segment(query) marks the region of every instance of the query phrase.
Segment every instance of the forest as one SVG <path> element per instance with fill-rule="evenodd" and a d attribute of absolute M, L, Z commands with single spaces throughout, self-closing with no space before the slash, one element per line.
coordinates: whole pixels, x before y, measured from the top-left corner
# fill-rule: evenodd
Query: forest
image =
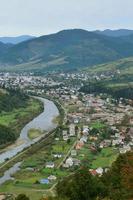
<path fill-rule="evenodd" d="M 82 88 L 81 86 L 80 92 L 89 93 L 93 93 L 97 94 L 102 93 L 106 93 L 112 96 L 117 99 L 122 97 L 123 98 L 129 99 L 133 99 L 133 87 L 129 85 L 127 86 L 129 87 L 115 87 L 115 84 L 114 87 L 108 87 L 108 83 L 104 82 L 101 81 L 101 82 L 90 83 L 85 85 Z"/>

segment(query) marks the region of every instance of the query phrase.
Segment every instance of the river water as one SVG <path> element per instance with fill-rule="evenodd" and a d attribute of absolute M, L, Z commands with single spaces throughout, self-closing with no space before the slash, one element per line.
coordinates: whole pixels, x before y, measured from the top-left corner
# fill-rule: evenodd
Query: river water
<path fill-rule="evenodd" d="M 55 104 L 51 101 L 40 97 L 35 97 L 38 99 L 43 102 L 44 106 L 44 110 L 39 116 L 35 118 L 25 126 L 22 130 L 18 139 L 18 145 L 20 140 L 22 144 L 21 144 L 17 146 L 13 146 L 8 150 L 0 154 L 0 163 L 2 163 L 6 160 L 4 159 L 9 159 L 21 152 L 25 148 L 30 146 L 41 139 L 44 135 L 37 138 L 33 140 L 31 140 L 28 138 L 28 134 L 29 130 L 33 128 L 34 129 L 39 129 L 43 131 L 43 130 L 47 132 L 51 131 L 57 127 L 57 123 L 56 125 L 53 121 L 53 119 L 59 115 L 59 112 Z M 0 185 L 2 181 L 3 183 L 3 178 L 4 177 L 0 178 Z M 10 174 L 10 168 L 9 170 L 4 173 Z M 11 172 L 13 169 L 14 168 L 11 168 Z M 16 165 L 13 166 L 16 168 Z M 5 177 L 7 177 L 6 175 Z"/>

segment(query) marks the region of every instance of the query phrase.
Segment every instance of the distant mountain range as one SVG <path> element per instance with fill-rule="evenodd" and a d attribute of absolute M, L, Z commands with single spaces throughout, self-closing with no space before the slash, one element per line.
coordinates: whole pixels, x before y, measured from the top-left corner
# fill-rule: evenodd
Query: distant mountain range
<path fill-rule="evenodd" d="M 26 35 L 21 35 L 23 36 L 13 37 L 0 37 L 0 42 L 7 44 L 8 43 L 13 44 L 17 44 L 22 42 L 25 41 L 35 38 L 34 36 Z"/>
<path fill-rule="evenodd" d="M 0 44 L 0 70 L 13 71 L 38 71 L 61 70 L 65 71 L 76 70 L 80 68 L 89 67 L 95 65 L 117 60 L 128 57 L 133 56 L 133 34 L 123 35 L 116 37 L 108 36 L 94 32 L 90 32 L 85 30 L 79 29 L 73 29 L 71 30 L 65 30 L 54 34 L 42 36 L 37 38 L 33 38 L 27 41 L 25 41 L 15 45 L 10 45 Z"/>
<path fill-rule="evenodd" d="M 114 37 L 128 36 L 132 34 L 133 34 L 133 30 L 123 29 L 113 30 L 107 29 L 103 31 L 95 30 L 97 31 L 93 31 L 98 34 L 109 36 Z"/>

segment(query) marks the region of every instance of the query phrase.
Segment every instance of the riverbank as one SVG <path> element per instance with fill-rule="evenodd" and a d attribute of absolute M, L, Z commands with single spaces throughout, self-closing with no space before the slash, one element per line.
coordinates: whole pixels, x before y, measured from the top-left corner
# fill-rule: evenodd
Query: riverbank
<path fill-rule="evenodd" d="M 15 135 L 16 140 L 19 136 L 22 128 L 30 121 L 42 112 L 44 108 L 42 102 L 38 100 L 33 98 L 29 98 L 27 102 L 27 103 L 26 107 L 22 107 L 18 109 L 15 109 L 10 112 L 4 112 L 0 113 L 0 125 L 3 125 L 10 128 L 13 132 Z M 6 144 L 2 145 L 0 145 L 0 153 L 1 153 L 7 150 L 5 147 L 9 148 L 9 145 L 11 145 L 11 141 L 10 143 L 7 142 Z"/>

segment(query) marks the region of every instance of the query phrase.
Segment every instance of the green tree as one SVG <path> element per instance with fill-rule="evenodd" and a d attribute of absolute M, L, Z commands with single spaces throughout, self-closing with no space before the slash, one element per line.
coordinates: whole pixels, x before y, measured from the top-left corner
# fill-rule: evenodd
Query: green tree
<path fill-rule="evenodd" d="M 28 197 L 24 194 L 19 194 L 16 198 L 15 200 L 30 200 L 29 197 Z"/>
<path fill-rule="evenodd" d="M 90 173 L 88 169 L 89 168 L 82 168 L 76 173 L 66 178 L 62 181 L 58 183 L 57 188 L 57 192 L 60 197 L 66 197 L 71 200 L 94 200 L 99 196 L 104 197 L 105 195 L 105 188 L 103 184 L 98 177 L 93 177 Z"/>

